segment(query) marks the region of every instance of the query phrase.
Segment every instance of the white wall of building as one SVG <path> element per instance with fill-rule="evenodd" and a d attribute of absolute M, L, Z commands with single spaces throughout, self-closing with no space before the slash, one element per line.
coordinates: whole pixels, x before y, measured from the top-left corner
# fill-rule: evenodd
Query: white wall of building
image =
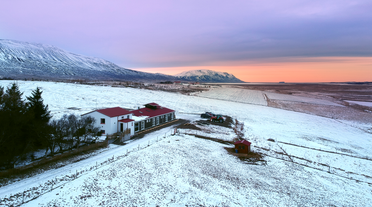
<path fill-rule="evenodd" d="M 82 116 L 89 116 L 93 117 L 96 121 L 95 123 L 95 127 L 97 127 L 101 130 L 105 130 L 105 134 L 112 134 L 112 121 L 110 117 L 100 113 L 96 111 L 89 113 Z M 101 119 L 105 119 L 105 124 L 101 124 Z"/>
<path fill-rule="evenodd" d="M 118 123 L 118 117 L 111 117 L 110 120 L 110 125 L 107 127 L 109 127 L 109 131 L 106 133 L 109 134 L 109 135 L 117 132 L 118 130 L 118 126 L 117 121 Z"/>

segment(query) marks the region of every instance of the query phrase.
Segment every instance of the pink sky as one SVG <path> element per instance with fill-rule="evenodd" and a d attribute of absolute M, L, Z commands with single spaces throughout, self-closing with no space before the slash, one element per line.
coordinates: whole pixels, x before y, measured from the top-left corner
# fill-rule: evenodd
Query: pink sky
<path fill-rule="evenodd" d="M 247 82 L 277 82 L 281 81 L 290 82 L 334 82 L 357 81 L 363 82 L 366 81 L 371 81 L 372 75 L 372 57 L 330 57 L 325 58 L 295 58 L 291 61 L 286 58 L 283 60 L 289 62 L 272 62 L 273 60 L 259 62 L 252 62 L 242 63 L 238 65 L 231 65 L 227 64 L 204 66 L 176 67 L 154 68 L 138 68 L 138 70 L 146 72 L 157 72 L 171 75 L 175 75 L 183 71 L 203 69 L 208 69 L 223 72 L 228 71 L 240 79 Z"/>
<path fill-rule="evenodd" d="M 181 0 L 177 1 L 167 0 L 152 1 L 148 0 L 131 1 L 127 0 L 112 0 L 108 1 L 90 0 L 65 0 L 61 1 L 39 0 L 13 0 L 1 2 L 0 11 L 0 38 L 39 43 L 52 45 L 74 53 L 102 58 L 126 68 L 151 72 L 174 74 L 191 69 L 207 69 L 228 72 L 245 81 L 251 82 L 262 81 L 314 82 L 323 81 L 372 81 L 371 65 L 372 49 L 372 0 L 279 0 L 237 0 L 233 1 L 217 0 Z"/>

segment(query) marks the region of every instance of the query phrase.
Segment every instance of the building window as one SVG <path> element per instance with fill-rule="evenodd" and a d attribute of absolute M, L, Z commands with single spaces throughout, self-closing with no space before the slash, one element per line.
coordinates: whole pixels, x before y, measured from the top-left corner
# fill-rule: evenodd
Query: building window
<path fill-rule="evenodd" d="M 101 124 L 105 124 L 105 119 L 103 118 L 101 118 Z"/>
<path fill-rule="evenodd" d="M 139 122 L 135 123 L 135 131 L 138 131 L 139 129 L 139 123 L 137 123 Z"/>
<path fill-rule="evenodd" d="M 105 134 L 105 130 L 101 130 L 101 133 L 104 134 Z"/>

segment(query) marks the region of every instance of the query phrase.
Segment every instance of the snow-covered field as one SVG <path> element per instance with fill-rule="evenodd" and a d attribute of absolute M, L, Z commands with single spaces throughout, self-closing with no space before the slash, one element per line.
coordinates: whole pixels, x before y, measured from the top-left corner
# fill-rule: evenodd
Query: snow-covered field
<path fill-rule="evenodd" d="M 352 104 L 356 104 L 364 106 L 372 107 L 372 102 L 368 102 L 358 101 L 351 101 L 345 100 L 348 102 Z"/>
<path fill-rule="evenodd" d="M 343 105 L 338 104 L 327 100 L 318 99 L 314 98 L 297 96 L 293 95 L 282 94 L 270 92 L 264 92 L 267 96 L 270 99 L 274 100 L 289 101 L 295 102 L 306 103 L 322 105 L 338 106 L 342 107 Z"/>
<path fill-rule="evenodd" d="M 252 90 L 236 88 L 232 88 L 228 86 L 223 86 L 219 88 L 212 88 L 212 89 L 208 91 L 203 91 L 202 93 L 198 93 L 195 95 L 202 97 L 220 100 L 227 100 L 225 101 L 244 103 L 260 105 L 267 106 L 267 103 L 263 94 L 261 91 Z"/>
<path fill-rule="evenodd" d="M 27 95 L 38 86 L 43 90 L 43 98 L 56 118 L 66 113 L 85 113 L 96 108 L 120 106 L 126 108 L 134 108 L 150 102 L 154 102 L 177 111 L 177 117 L 193 120 L 199 119 L 197 113 L 208 111 L 225 114 L 244 122 L 246 127 L 245 134 L 248 140 L 252 142 L 254 150 L 264 152 L 268 155 L 264 157 L 268 165 L 250 165 L 227 153 L 223 147 L 231 146 L 182 134 L 169 137 L 172 128 L 166 128 L 147 135 L 143 138 L 106 151 L 85 160 L 26 179 L 0 188 L 0 200 L 29 189 L 31 193 L 42 192 L 40 197 L 27 203 L 26 206 L 90 206 L 94 205 L 117 206 L 182 206 L 186 205 L 221 206 L 372 206 L 372 168 L 371 153 L 372 135 L 368 126 L 306 114 L 278 109 L 259 104 L 258 92 L 254 91 L 252 96 L 244 96 L 248 100 L 241 103 L 230 101 L 156 91 L 127 88 L 118 88 L 47 82 L 30 82 L 18 81 L 21 90 Z M 232 130 L 221 127 L 210 127 L 208 132 L 197 132 L 204 136 L 228 140 L 234 139 Z M 284 151 L 293 158 L 293 162 L 283 161 L 280 154 L 274 153 Z M 231 91 L 227 88 L 221 88 L 219 92 L 225 96 Z M 0 81 L 0 85 L 7 87 L 13 81 Z M 72 107 L 79 108 L 81 110 L 67 109 Z M 42 191 L 39 186 L 48 186 Z M 58 179 L 67 176 L 72 179 Z M 269 137 L 277 142 L 269 142 Z M 249 104 L 249 97 L 254 104 Z M 209 126 L 202 126 L 206 131 Z M 270 149 L 267 152 L 261 148 Z"/>

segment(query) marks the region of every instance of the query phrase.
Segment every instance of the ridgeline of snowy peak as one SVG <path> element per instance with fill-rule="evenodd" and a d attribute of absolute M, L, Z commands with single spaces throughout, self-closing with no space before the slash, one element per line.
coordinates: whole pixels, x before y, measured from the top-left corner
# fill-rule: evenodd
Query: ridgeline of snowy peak
<path fill-rule="evenodd" d="M 176 77 L 160 74 L 152 74 L 123 68 L 103 59 L 88 57 L 67 52 L 53 46 L 9 40 L 0 40 L 0 77 L 7 77 L 19 79 L 24 78 L 36 78 L 59 79 L 79 79 L 102 80 L 172 80 Z"/>
<path fill-rule="evenodd" d="M 225 72 L 220 72 L 209 70 L 190 70 L 192 71 L 187 71 L 180 73 L 176 75 L 175 76 L 182 79 L 183 80 L 191 81 L 204 82 L 215 82 L 236 83 L 240 83 L 244 82 L 237 78 L 233 75 Z"/>
<path fill-rule="evenodd" d="M 141 72 L 120 67 L 108 61 L 102 59 L 89 57 L 84 56 L 67 52 L 56 47 L 47 45 L 10 40 L 4 40 L 0 39 L 0 78 L 8 77 L 16 79 L 31 78 L 54 79 L 77 79 L 100 80 L 120 80 L 143 81 L 178 80 L 204 82 L 217 82 L 236 83 L 243 82 L 231 74 L 206 70 L 187 71 L 174 76 Z"/>

